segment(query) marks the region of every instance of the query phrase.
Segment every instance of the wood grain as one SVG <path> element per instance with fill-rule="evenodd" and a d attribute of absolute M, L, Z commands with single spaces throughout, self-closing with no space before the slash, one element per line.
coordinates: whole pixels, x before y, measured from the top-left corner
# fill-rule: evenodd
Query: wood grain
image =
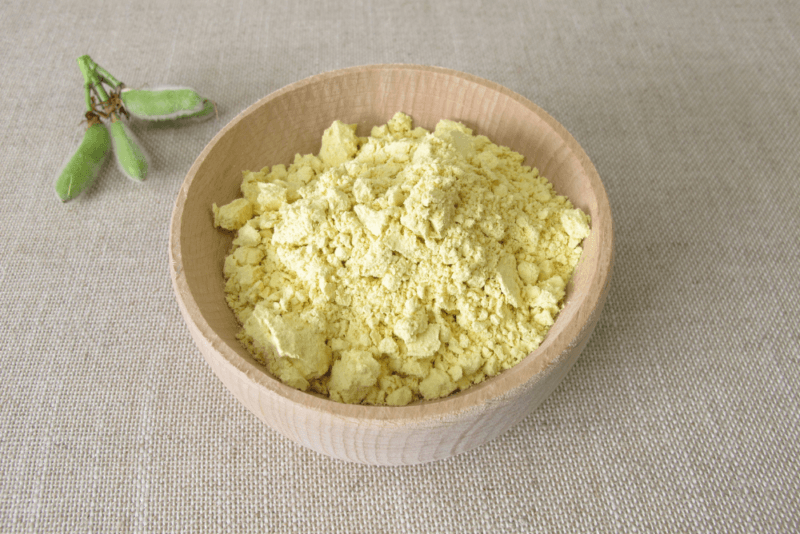
<path fill-rule="evenodd" d="M 544 401 L 572 367 L 591 335 L 608 292 L 613 262 L 613 227 L 608 197 L 596 170 L 579 144 L 556 120 L 527 99 L 495 83 L 448 69 L 409 65 L 378 65 L 328 72 L 294 83 L 259 100 L 224 127 L 200 154 L 187 175 L 175 204 L 170 231 L 170 272 L 180 309 L 194 340 L 208 364 L 233 395 L 266 424 L 296 442 L 324 454 L 347 461 L 381 465 L 415 464 L 446 458 L 481 445 L 508 430 Z M 517 366 L 467 390 L 443 399 L 399 407 L 379 407 L 342 404 L 283 385 L 255 362 L 235 338 L 239 325 L 224 299 L 222 264 L 231 244 L 232 234 L 213 228 L 210 204 L 222 205 L 239 196 L 242 169 L 258 170 L 267 165 L 292 162 L 295 154 L 318 153 L 322 133 L 335 119 L 358 124 L 358 135 L 367 135 L 372 126 L 385 123 L 398 110 L 411 115 L 415 124 L 431 130 L 442 117 L 462 122 L 476 132 L 525 155 L 527 165 L 537 166 L 558 191 L 591 215 L 592 234 L 584 244 L 584 253 L 567 290 L 566 304 L 541 346 Z"/>

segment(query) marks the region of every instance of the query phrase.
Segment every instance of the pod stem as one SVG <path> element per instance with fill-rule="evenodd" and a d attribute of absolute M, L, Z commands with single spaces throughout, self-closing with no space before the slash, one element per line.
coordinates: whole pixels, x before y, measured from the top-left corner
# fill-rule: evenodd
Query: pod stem
<path fill-rule="evenodd" d="M 86 54 L 77 59 L 78 64 L 84 78 L 84 85 L 87 110 L 86 116 L 90 124 L 99 121 L 100 117 L 109 119 L 113 122 L 119 121 L 119 114 L 129 116 L 123 105 L 120 94 L 124 84 L 120 82 L 107 71 L 98 65 Z M 108 85 L 111 92 L 107 93 L 103 83 Z"/>
<path fill-rule="evenodd" d="M 96 71 L 101 77 L 101 79 L 115 89 L 120 89 L 124 87 L 124 83 L 123 83 L 118 80 L 111 74 L 101 66 L 95 63 L 94 65 Z"/>

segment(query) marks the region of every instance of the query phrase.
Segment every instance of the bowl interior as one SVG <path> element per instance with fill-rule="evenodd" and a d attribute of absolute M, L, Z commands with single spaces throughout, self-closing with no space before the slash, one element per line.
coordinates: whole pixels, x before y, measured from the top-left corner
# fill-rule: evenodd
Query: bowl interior
<path fill-rule="evenodd" d="M 222 263 L 231 245 L 233 234 L 213 228 L 211 203 L 224 204 L 240 196 L 242 170 L 258 170 L 265 166 L 292 162 L 295 154 L 318 153 L 322 133 L 335 119 L 358 124 L 358 135 L 368 135 L 372 126 L 386 123 L 397 110 L 411 115 L 415 125 L 431 130 L 441 118 L 456 120 L 525 156 L 525 164 L 537 167 L 559 191 L 592 217 L 592 234 L 584 243 L 584 253 L 567 291 L 567 302 L 541 347 L 516 367 L 452 397 L 424 403 L 428 410 L 449 409 L 442 404 L 480 402 L 527 382 L 565 351 L 598 306 L 599 294 L 608 279 L 611 257 L 611 222 L 607 197 L 596 171 L 580 146 L 557 121 L 526 99 L 492 82 L 442 68 L 398 65 L 385 65 L 347 69 L 319 75 L 288 86 L 262 99 L 236 117 L 209 143 L 189 172 L 176 204 L 171 239 L 173 276 L 181 279 L 178 297 L 185 314 L 210 345 L 254 379 L 282 395 L 357 416 L 369 413 L 390 417 L 415 408 L 386 408 L 343 405 L 291 389 L 273 378 L 254 361 L 234 336 L 240 327 L 224 299 Z"/>

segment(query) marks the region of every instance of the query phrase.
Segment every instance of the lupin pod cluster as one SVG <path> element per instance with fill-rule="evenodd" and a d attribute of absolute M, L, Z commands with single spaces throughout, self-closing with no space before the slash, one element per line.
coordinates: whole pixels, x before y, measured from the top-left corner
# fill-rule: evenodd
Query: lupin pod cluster
<path fill-rule="evenodd" d="M 130 89 L 93 61 L 87 54 L 77 60 L 85 81 L 86 118 L 88 125 L 80 145 L 68 160 L 56 179 L 55 188 L 58 198 L 65 203 L 79 195 L 95 181 L 109 152 L 113 150 L 119 167 L 126 176 L 137 181 L 142 181 L 146 178 L 149 165 L 147 156 L 122 118 L 132 117 L 152 121 L 167 121 L 179 119 L 199 119 L 211 117 L 215 109 L 213 102 L 200 96 L 195 90 L 187 87 L 170 87 L 151 89 Z"/>

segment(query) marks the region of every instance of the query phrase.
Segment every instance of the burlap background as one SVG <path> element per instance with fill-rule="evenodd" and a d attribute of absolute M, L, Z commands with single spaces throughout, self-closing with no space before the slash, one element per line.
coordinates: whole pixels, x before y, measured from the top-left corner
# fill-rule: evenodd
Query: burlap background
<path fill-rule="evenodd" d="M 17 0 L 0 5 L 3 60 L 0 69 L 0 236 L 0 532 L 512 532 L 641 531 L 786 532 L 799 530 L 800 284 L 800 11 L 794 1 L 498 2 L 319 2 L 226 0 L 185 7 L 179 1 L 63 2 L 45 7 Z M 168 221 L 184 175 L 207 141 L 238 112 L 273 90 L 317 72 L 388 61 L 446 66 L 498 82 L 536 102 L 567 127 L 590 155 L 606 185 L 616 217 L 617 259 L 612 291 L 596 332 L 574 370 L 542 408 L 488 446 L 439 463 L 405 468 L 379 468 L 341 463 L 300 448 L 259 423 L 219 384 L 192 343 L 173 296 L 167 265 Z M 129 182 L 111 163 L 85 197 L 63 206 L 54 198 L 53 177 L 81 138 L 82 79 L 74 59 L 86 52 L 129 85 L 190 84 L 219 104 L 217 120 L 181 127 L 132 125 L 152 158 L 152 172 L 144 185 Z"/>

